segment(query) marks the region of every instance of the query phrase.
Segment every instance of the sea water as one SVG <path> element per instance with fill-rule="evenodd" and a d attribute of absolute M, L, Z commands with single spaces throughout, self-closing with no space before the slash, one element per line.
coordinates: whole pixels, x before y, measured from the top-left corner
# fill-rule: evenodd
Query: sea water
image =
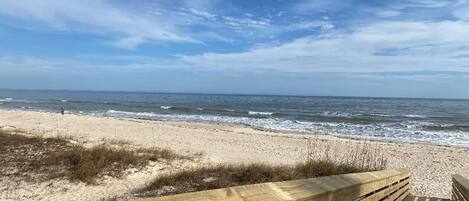
<path fill-rule="evenodd" d="M 292 96 L 229 95 L 154 93 L 120 92 L 55 91 L 41 90 L 0 90 L 0 108 L 52 112 L 58 112 L 63 106 L 67 113 L 88 115 L 135 118 L 154 120 L 198 122 L 217 122 L 235 124 L 241 124 L 261 129 L 292 132 L 300 134 L 323 134 L 357 138 L 451 145 L 469 147 L 469 100 L 432 99 L 385 98 L 363 97 L 320 97 Z"/>

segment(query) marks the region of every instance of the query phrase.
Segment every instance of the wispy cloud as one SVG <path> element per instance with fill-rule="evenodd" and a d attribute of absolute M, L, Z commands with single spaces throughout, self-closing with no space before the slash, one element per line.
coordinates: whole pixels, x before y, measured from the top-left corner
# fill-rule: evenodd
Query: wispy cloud
<path fill-rule="evenodd" d="M 469 23 L 462 21 L 421 22 L 384 21 L 358 28 L 352 32 L 328 32 L 315 36 L 307 36 L 283 43 L 277 42 L 266 45 L 256 44 L 249 50 L 236 53 L 222 53 L 180 54 L 171 58 L 157 58 L 146 56 L 133 57 L 118 55 L 112 57 L 100 56 L 77 57 L 69 59 L 52 59 L 21 57 L 0 57 L 0 66 L 7 67 L 21 66 L 30 68 L 49 67 L 70 67 L 123 70 L 131 71 L 140 70 L 151 70 L 165 68 L 171 68 L 254 71 L 263 70 L 273 70 L 281 72 L 317 72 L 364 73 L 381 72 L 440 71 L 469 72 L 469 53 Z"/>
<path fill-rule="evenodd" d="M 25 22 L 35 21 L 43 23 L 57 30 L 71 31 L 93 33 L 98 33 L 103 35 L 112 34 L 116 34 L 120 38 L 116 44 L 125 47 L 133 47 L 145 41 L 195 42 L 197 41 L 186 34 L 181 34 L 173 24 L 167 23 L 163 20 L 164 15 L 159 18 L 153 17 L 152 18 L 135 13 L 129 11 L 103 0 L 66 1 L 66 0 L 47 1 L 37 0 L 25 1 L 5 0 L 0 2 L 0 14 L 6 16 L 14 17 L 24 23 Z M 16 22 L 11 24 L 15 26 Z"/>
<path fill-rule="evenodd" d="M 251 38 L 262 37 L 280 32 L 281 30 L 271 23 L 270 19 L 266 17 L 257 17 L 236 13 L 232 14 L 216 13 L 219 2 L 214 0 L 178 1 L 134 1 L 130 4 L 123 2 L 103 0 L 86 0 L 78 1 L 56 0 L 35 0 L 27 1 L 5 0 L 0 2 L 0 24 L 4 24 L 34 31 L 57 31 L 97 35 L 112 40 L 111 45 L 115 47 L 130 49 L 135 49 L 141 44 L 150 42 L 155 44 L 162 43 L 202 44 L 215 40 L 227 42 L 232 42 L 234 37 L 243 38 L 249 37 Z"/>
<path fill-rule="evenodd" d="M 400 1 L 395 1 L 393 5 L 392 6 L 397 9 L 402 9 L 415 7 L 432 8 L 438 8 L 448 6 L 458 1 L 459 0 L 398 0 Z"/>
<path fill-rule="evenodd" d="M 292 24 L 286 28 L 292 31 L 303 30 L 305 30 L 318 29 L 323 31 L 327 31 L 333 29 L 334 27 L 333 23 L 330 22 L 325 20 L 317 20 L 313 21 L 304 21 Z"/>
<path fill-rule="evenodd" d="M 63 59 L 55 59 L 41 58 L 28 56 L 6 55 L 0 55 L 0 70 L 4 70 L 4 72 L 8 72 L 8 71 L 17 73 L 18 71 L 25 72 L 48 72 L 59 69 L 65 66 L 68 61 Z"/>
<path fill-rule="evenodd" d="M 326 34 L 314 37 L 306 37 L 298 39 L 272 47 L 253 49 L 245 52 L 224 54 L 214 53 L 208 53 L 192 56 L 182 56 L 181 59 L 195 66 L 215 68 L 271 69 L 294 72 L 371 72 L 437 70 L 442 69 L 469 72 L 469 58 L 456 58 L 455 56 L 468 53 L 469 36 L 469 23 L 462 21 L 423 22 L 389 22 L 377 23 L 359 28 L 351 33 L 344 33 Z"/>
<path fill-rule="evenodd" d="M 326 1 L 322 0 L 304 0 L 292 6 L 292 9 L 299 12 L 319 12 L 336 11 L 340 10 L 349 6 L 355 1 L 353 0 L 330 0 Z"/>
<path fill-rule="evenodd" d="M 96 34 L 109 38 L 112 46 L 129 49 L 137 49 L 141 44 L 180 43 L 191 49 L 194 44 L 203 45 L 202 50 L 186 53 L 175 52 L 176 58 L 137 60 L 120 65 L 111 61 L 106 65 L 101 62 L 97 67 L 119 66 L 120 69 L 148 69 L 166 67 L 202 69 L 216 69 L 273 70 L 288 72 L 376 72 L 399 71 L 436 71 L 451 68 L 451 70 L 465 72 L 469 71 L 469 41 L 468 5 L 466 1 L 430 0 L 389 1 L 378 7 L 366 2 L 354 6 L 357 0 L 335 1 L 306 0 L 284 6 L 289 11 L 274 10 L 260 14 L 252 14 L 242 10 L 235 14 L 231 12 L 220 12 L 220 2 L 213 0 L 181 1 L 139 1 L 131 6 L 118 1 L 96 0 L 70 1 L 61 0 L 49 1 L 32 0 L 28 1 L 5 0 L 0 2 L 0 15 L 7 18 L 0 19 L 0 23 L 8 23 L 12 26 L 25 26 L 32 21 L 41 23 L 54 30 L 92 34 Z M 420 20 L 413 16 L 409 17 L 406 9 L 434 9 L 443 8 L 451 18 Z M 237 48 L 230 49 L 224 46 L 216 46 L 213 51 L 208 43 L 214 41 L 229 43 Z M 347 12 L 340 13 L 343 9 L 358 10 L 359 19 L 348 19 Z M 3 65 L 14 65 L 12 59 L 3 59 Z M 376 15 L 365 19 L 360 14 L 371 12 Z M 323 12 L 339 13 L 329 18 Z M 280 39 L 274 37 L 281 34 L 289 35 Z M 92 62 L 86 63 L 80 62 L 84 66 L 93 66 Z M 49 66 L 58 66 L 52 62 Z M 293 10 L 300 13 L 289 12 Z M 20 64 L 26 62 L 16 61 Z"/>

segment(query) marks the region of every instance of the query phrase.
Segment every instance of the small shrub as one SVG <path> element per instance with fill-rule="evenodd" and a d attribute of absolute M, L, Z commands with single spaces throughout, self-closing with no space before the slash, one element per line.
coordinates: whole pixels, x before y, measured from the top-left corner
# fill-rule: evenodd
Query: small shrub
<path fill-rule="evenodd" d="M 151 148 L 132 150 L 121 148 L 115 148 L 105 145 L 99 145 L 91 148 L 75 147 L 70 150 L 52 155 L 49 159 L 50 163 L 55 164 L 63 164 L 69 167 L 70 175 L 72 179 L 83 181 L 89 183 L 95 183 L 96 178 L 103 174 L 115 177 L 120 177 L 124 171 L 130 167 L 135 167 L 140 168 L 146 166 L 149 161 L 159 161 L 163 160 L 170 161 L 184 157 L 179 155 L 168 149 Z"/>

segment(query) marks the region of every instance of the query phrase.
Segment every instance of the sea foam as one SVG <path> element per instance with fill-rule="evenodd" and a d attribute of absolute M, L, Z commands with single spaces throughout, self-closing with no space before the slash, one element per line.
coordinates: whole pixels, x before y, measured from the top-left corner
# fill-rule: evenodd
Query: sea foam
<path fill-rule="evenodd" d="M 3 98 L 5 99 L 0 99 L 0 102 L 12 102 L 15 100 L 12 98 Z"/>
<path fill-rule="evenodd" d="M 274 114 L 274 112 L 263 112 L 253 111 L 249 111 L 248 114 L 252 116 L 270 116 Z"/>

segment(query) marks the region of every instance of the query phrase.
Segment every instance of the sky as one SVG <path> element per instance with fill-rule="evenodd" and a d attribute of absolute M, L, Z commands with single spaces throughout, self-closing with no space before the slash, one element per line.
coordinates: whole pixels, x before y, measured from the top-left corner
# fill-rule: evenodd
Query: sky
<path fill-rule="evenodd" d="M 56 89 L 204 93 L 350 96 L 420 97 L 439 98 L 469 98 L 469 0 L 257 0 L 73 0 L 0 0 L 0 88 L 21 89 Z"/>

